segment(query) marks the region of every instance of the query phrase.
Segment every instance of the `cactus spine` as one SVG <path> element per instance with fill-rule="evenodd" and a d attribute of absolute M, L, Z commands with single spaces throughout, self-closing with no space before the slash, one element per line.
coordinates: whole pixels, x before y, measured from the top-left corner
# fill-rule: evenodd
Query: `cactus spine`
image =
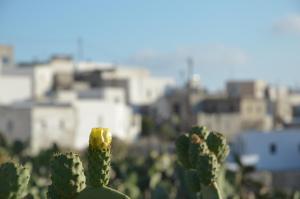
<path fill-rule="evenodd" d="M 179 136 L 176 142 L 176 151 L 179 162 L 186 170 L 186 178 L 190 181 L 189 185 L 191 190 L 194 190 L 194 192 L 201 192 L 202 198 L 207 199 L 218 199 L 222 198 L 221 194 L 216 181 L 219 173 L 220 167 L 226 158 L 229 152 L 229 147 L 225 138 L 222 134 L 215 132 L 211 132 L 205 127 L 193 127 L 190 131 L 188 135 L 187 134 Z"/>
<path fill-rule="evenodd" d="M 0 198 L 11 199 L 17 199 L 25 197 L 27 193 L 27 186 L 29 181 L 30 175 L 29 169 L 26 168 L 21 165 L 12 162 L 8 162 L 3 164 L 0 166 Z"/>
<path fill-rule="evenodd" d="M 51 177 L 52 183 L 49 188 L 48 193 L 48 198 L 53 199 L 75 199 L 78 194 L 81 191 L 85 188 L 86 184 L 86 180 L 82 163 L 78 155 L 72 152 L 62 154 L 61 153 L 55 154 L 51 161 Z"/>

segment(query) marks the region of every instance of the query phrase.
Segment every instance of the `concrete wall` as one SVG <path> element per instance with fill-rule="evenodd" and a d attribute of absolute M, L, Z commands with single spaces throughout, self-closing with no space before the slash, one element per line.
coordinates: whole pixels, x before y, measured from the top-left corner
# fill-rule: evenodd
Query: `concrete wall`
<path fill-rule="evenodd" d="M 52 88 L 53 84 L 53 69 L 47 65 L 43 66 L 36 66 L 33 70 L 33 95 L 35 99 L 42 99 L 44 98 L 46 93 Z"/>
<path fill-rule="evenodd" d="M 32 93 L 31 81 L 30 77 L 23 76 L 5 75 L 0 75 L 0 104 L 9 104 L 15 101 L 24 100 L 30 98 Z"/>
<path fill-rule="evenodd" d="M 300 170 L 300 161 L 298 161 L 300 154 L 300 133 L 299 129 L 290 129 L 288 130 L 276 131 L 267 133 L 257 132 L 252 132 L 241 134 L 236 140 L 234 145 L 236 149 L 238 149 L 242 156 L 258 156 L 257 161 L 255 164 L 258 170 L 280 171 L 295 170 Z"/>
<path fill-rule="evenodd" d="M 0 113 L 1 117 L 0 122 L 0 130 L 10 142 L 15 141 L 13 140 L 29 141 L 31 132 L 31 110 L 28 108 L 20 108 L 9 106 L 0 106 Z"/>
<path fill-rule="evenodd" d="M 125 86 L 128 97 L 129 103 L 135 105 L 148 105 L 155 102 L 161 95 L 165 92 L 166 88 L 171 87 L 175 85 L 175 81 L 171 78 L 157 77 L 152 77 L 148 70 L 140 68 L 118 68 L 113 72 L 103 74 L 104 81 L 109 79 L 110 81 L 114 79 L 119 80 L 123 80 L 127 85 Z"/>
<path fill-rule="evenodd" d="M 57 144 L 66 148 L 73 148 L 75 141 L 75 133 L 76 127 L 75 112 L 74 108 L 70 106 L 59 106 L 53 105 L 55 106 L 37 106 L 32 109 L 32 114 L 31 123 L 32 127 L 31 142 L 31 148 L 33 153 L 37 152 L 41 149 L 50 147 L 53 143 L 57 143 Z"/>
<path fill-rule="evenodd" d="M 80 100 L 75 103 L 76 110 L 77 116 L 76 120 L 78 125 L 77 129 L 75 145 L 76 148 L 82 148 L 86 147 L 88 143 L 88 138 L 92 127 L 106 127 L 111 129 L 112 135 L 120 138 L 126 141 L 132 141 L 136 137 L 140 130 L 140 122 L 139 118 L 137 123 L 134 119 L 136 117 L 132 113 L 131 108 L 122 103 L 118 103 L 106 101 L 96 100 L 85 100 Z"/>
<path fill-rule="evenodd" d="M 223 133 L 226 137 L 230 139 L 234 136 L 239 133 L 241 133 L 241 118 L 239 114 L 235 113 L 227 113 L 213 114 L 199 113 L 197 116 L 197 124 L 207 126 L 207 128 Z"/>
<path fill-rule="evenodd" d="M 265 82 L 261 80 L 254 80 L 252 81 L 228 81 L 226 86 L 228 94 L 231 97 L 249 97 L 260 98 L 260 99 L 264 98 L 267 86 L 266 82 Z"/>

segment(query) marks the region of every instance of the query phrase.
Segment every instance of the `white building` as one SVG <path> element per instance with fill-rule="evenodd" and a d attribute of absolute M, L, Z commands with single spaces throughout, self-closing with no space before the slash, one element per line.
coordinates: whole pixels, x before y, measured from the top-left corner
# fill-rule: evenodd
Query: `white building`
<path fill-rule="evenodd" d="M 32 89 L 31 88 L 31 79 L 28 77 L 24 76 L 6 75 L 1 75 L 0 73 L 0 104 L 8 104 L 12 103 L 16 101 L 23 100 L 31 98 Z"/>
<path fill-rule="evenodd" d="M 75 109 L 68 104 L 56 103 L 44 103 L 22 102 L 23 103 L 18 103 L 0 107 L 0 113 L 1 117 L 0 122 L 0 131 L 3 132 L 6 137 L 9 141 L 19 140 L 24 141 L 29 141 L 30 145 L 30 151 L 33 153 L 37 153 L 41 149 L 50 147 L 54 142 L 61 146 L 73 148 L 75 137 L 76 121 L 74 116 L 75 114 Z"/>
<path fill-rule="evenodd" d="M 122 85 L 125 90 L 127 98 L 129 104 L 141 106 L 146 105 L 150 105 L 156 101 L 160 97 L 165 94 L 168 89 L 175 86 L 175 81 L 171 78 L 161 77 L 157 77 L 151 76 L 150 72 L 146 69 L 142 68 L 132 68 L 120 67 L 115 70 L 111 72 L 103 73 L 103 79 L 111 86 L 118 85 Z"/>
<path fill-rule="evenodd" d="M 239 135 L 236 139 L 234 143 L 234 148 L 231 149 L 237 152 L 241 156 L 242 160 L 246 164 L 254 166 L 257 170 L 276 171 L 285 171 L 300 170 L 300 163 L 299 159 L 300 153 L 300 129 L 285 129 L 287 130 L 274 131 L 266 133 L 262 132 L 250 132 Z"/>
<path fill-rule="evenodd" d="M 162 96 L 169 87 L 174 86 L 175 82 L 169 78 L 152 77 L 147 69 L 127 68 L 106 63 L 84 62 L 77 63 L 68 57 L 62 56 L 56 56 L 45 62 L 33 63 L 16 67 L 8 67 L 3 70 L 3 74 L 11 80 L 6 80 L 0 78 L 0 103 L 7 105 L 0 108 L 5 117 L 0 117 L 0 130 L 7 134 L 10 140 L 18 139 L 23 140 L 30 140 L 32 151 L 36 152 L 45 146 L 46 147 L 51 143 L 56 142 L 61 146 L 81 149 L 87 146 L 90 130 L 94 127 L 105 127 L 110 128 L 113 135 L 129 142 L 133 141 L 138 135 L 141 130 L 141 117 L 136 111 L 134 106 L 138 106 L 149 105 Z M 67 133 L 57 125 L 61 125 L 56 120 L 69 120 L 72 125 L 72 129 L 68 129 Z M 55 132 L 51 133 L 47 129 L 53 128 Z M 73 136 L 67 139 L 65 136 Z M 44 130 L 41 130 L 41 123 Z"/>
<path fill-rule="evenodd" d="M 64 98 L 58 99 L 59 101 L 66 100 L 66 97 L 72 103 L 76 111 L 76 122 L 77 120 L 76 137 L 74 147 L 78 149 L 81 149 L 87 146 L 90 131 L 92 127 L 103 127 L 110 128 L 112 135 L 121 139 L 127 142 L 131 142 L 136 139 L 141 130 L 141 116 L 134 112 L 133 108 L 126 103 L 125 97 L 124 90 L 117 88 L 106 88 L 104 89 L 95 89 L 78 92 L 75 97 L 69 93 L 68 98 L 65 94 L 60 96 Z"/>

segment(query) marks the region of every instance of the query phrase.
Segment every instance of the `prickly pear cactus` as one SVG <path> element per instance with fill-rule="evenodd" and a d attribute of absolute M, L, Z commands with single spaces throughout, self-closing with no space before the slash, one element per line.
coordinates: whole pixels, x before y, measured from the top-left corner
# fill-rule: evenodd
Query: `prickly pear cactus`
<path fill-rule="evenodd" d="M 89 138 L 88 159 L 88 166 L 89 182 L 92 186 L 97 187 L 101 187 L 108 184 L 109 180 L 110 164 L 110 151 L 112 138 L 108 128 L 93 128 Z"/>
<path fill-rule="evenodd" d="M 75 199 L 78 194 L 81 191 L 86 187 L 86 180 L 82 163 L 78 155 L 72 152 L 63 154 L 59 153 L 54 155 L 53 159 L 51 161 L 51 179 L 52 183 L 49 187 L 48 192 L 48 199 Z"/>
<path fill-rule="evenodd" d="M 90 135 L 89 139 L 88 158 L 88 185 L 79 195 L 76 199 L 97 199 L 101 198 L 110 199 L 129 199 L 129 197 L 122 193 L 106 186 L 108 184 L 110 176 L 109 175 L 110 167 L 110 163 L 111 153 L 110 153 L 112 138 L 110 131 L 106 128 L 93 128 Z"/>
<path fill-rule="evenodd" d="M 27 193 L 27 186 L 29 181 L 30 175 L 29 169 L 26 168 L 21 165 L 12 162 L 8 162 L 3 164 L 0 166 L 0 198 L 11 199 L 19 199 L 24 197 Z"/>
<path fill-rule="evenodd" d="M 188 134 L 180 135 L 176 142 L 176 151 L 179 162 L 186 170 L 186 179 L 190 180 L 189 185 L 194 192 L 201 192 L 202 198 L 207 199 L 218 199 L 222 198 L 220 191 L 217 184 L 217 180 L 219 173 L 220 168 L 222 164 L 226 158 L 229 152 L 229 147 L 225 138 L 221 133 L 214 132 L 210 132 L 206 127 L 203 126 L 199 127 L 194 127 L 190 130 Z"/>

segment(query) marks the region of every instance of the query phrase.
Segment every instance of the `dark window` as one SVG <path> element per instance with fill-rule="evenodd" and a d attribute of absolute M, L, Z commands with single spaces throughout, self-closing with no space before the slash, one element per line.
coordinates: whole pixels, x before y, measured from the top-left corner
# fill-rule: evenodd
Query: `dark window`
<path fill-rule="evenodd" d="M 12 132 L 14 127 L 14 124 L 10 119 L 7 123 L 7 130 L 8 132 Z"/>
<path fill-rule="evenodd" d="M 271 143 L 269 148 L 270 154 L 276 154 L 277 150 L 277 147 L 275 143 Z"/>
<path fill-rule="evenodd" d="M 8 57 L 4 56 L 3 58 L 2 56 L 2 61 L 3 65 L 5 65 L 9 64 L 10 61 Z"/>

